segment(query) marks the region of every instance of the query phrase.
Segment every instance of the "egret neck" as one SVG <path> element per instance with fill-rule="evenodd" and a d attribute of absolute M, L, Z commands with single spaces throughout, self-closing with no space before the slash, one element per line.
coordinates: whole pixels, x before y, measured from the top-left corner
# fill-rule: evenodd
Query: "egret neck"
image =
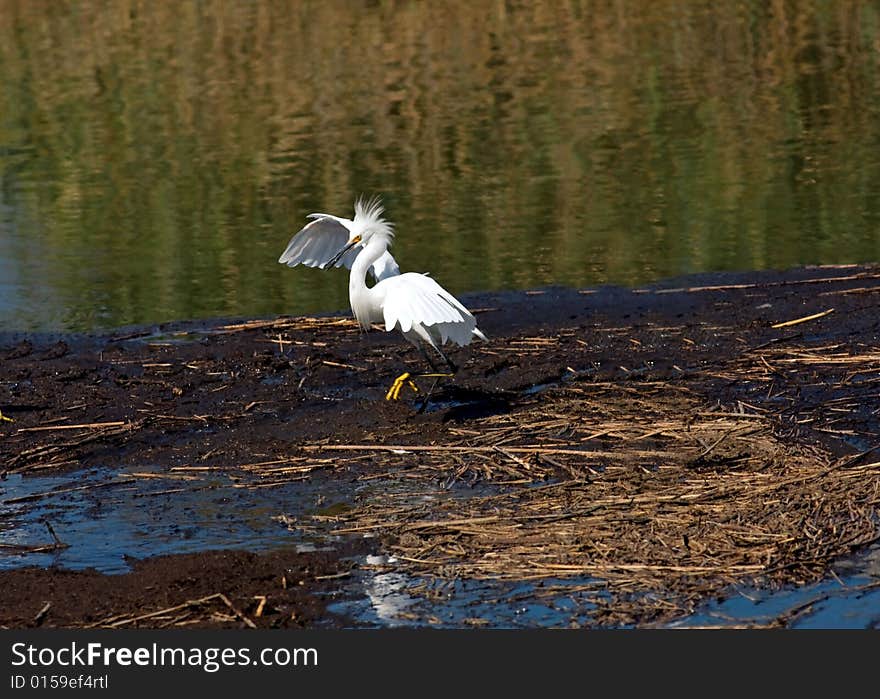
<path fill-rule="evenodd" d="M 360 326 L 365 329 L 369 328 L 371 323 L 382 321 L 381 315 L 374 316 L 373 310 L 379 304 L 371 304 L 368 299 L 374 290 L 366 286 L 366 275 L 371 266 L 387 251 L 388 241 L 384 236 L 374 234 L 357 256 L 352 266 L 349 282 L 349 295 L 351 307 Z"/>

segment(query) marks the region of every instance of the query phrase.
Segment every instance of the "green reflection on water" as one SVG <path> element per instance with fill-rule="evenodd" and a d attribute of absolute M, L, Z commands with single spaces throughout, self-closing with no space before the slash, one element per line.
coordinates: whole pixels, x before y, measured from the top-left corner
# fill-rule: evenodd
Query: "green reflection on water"
<path fill-rule="evenodd" d="M 0 0 L 0 329 L 79 329 L 191 317 L 311 312 L 347 308 L 345 274 L 280 267 L 277 257 L 311 210 L 348 215 L 358 193 L 382 193 L 399 232 L 395 252 L 404 270 L 429 271 L 453 292 L 559 284 L 638 283 L 692 271 L 880 260 L 880 65 L 880 10 L 870 2 L 480 2 L 471 4 L 371 2 L 32 2 Z"/>

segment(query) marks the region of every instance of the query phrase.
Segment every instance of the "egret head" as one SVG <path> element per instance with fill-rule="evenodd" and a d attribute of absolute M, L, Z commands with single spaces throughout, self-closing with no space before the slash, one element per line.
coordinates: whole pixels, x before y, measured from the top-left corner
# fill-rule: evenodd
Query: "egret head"
<path fill-rule="evenodd" d="M 382 236 L 389 245 L 393 237 L 393 225 L 382 216 L 384 209 L 380 197 L 376 196 L 368 200 L 361 196 L 355 203 L 355 216 L 353 222 L 351 243 L 354 238 L 360 238 L 361 244 L 366 245 L 373 236 Z"/>
<path fill-rule="evenodd" d="M 374 238 L 384 243 L 386 248 L 391 244 L 394 235 L 392 224 L 383 218 L 384 207 L 382 205 L 381 200 L 378 196 L 368 200 L 360 196 L 355 203 L 355 216 L 352 223 L 350 237 L 347 243 L 326 266 L 333 266 L 347 252 L 356 245 L 366 246 Z"/>

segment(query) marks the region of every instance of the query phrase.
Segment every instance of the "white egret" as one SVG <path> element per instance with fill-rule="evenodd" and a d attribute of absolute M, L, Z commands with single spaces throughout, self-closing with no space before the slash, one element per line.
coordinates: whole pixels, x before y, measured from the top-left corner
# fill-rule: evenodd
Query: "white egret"
<path fill-rule="evenodd" d="M 437 352 L 454 374 L 458 369 L 442 350 L 442 345 L 449 341 L 460 346 L 468 345 L 476 337 L 483 340 L 488 339 L 477 327 L 475 318 L 457 299 L 426 274 L 412 273 L 400 274 L 398 265 L 387 249 L 394 237 L 393 225 L 382 217 L 384 210 L 379 199 L 375 198 L 369 201 L 359 199 L 355 204 L 355 215 L 353 220 L 322 214 L 310 214 L 316 220 L 307 225 L 293 237 L 279 262 L 293 266 L 300 264 L 322 268 L 344 266 L 350 268 L 349 297 L 352 310 L 360 326 L 367 331 L 373 323 L 384 323 L 387 333 L 396 329 L 420 351 L 436 373 L 436 368 L 425 348 L 427 344 Z M 397 399 L 403 385 L 407 383 L 415 389 L 409 371 L 395 379 L 385 399 Z M 365 280 L 369 270 L 378 281 L 369 288 Z M 450 376 L 435 373 L 422 376 Z"/>

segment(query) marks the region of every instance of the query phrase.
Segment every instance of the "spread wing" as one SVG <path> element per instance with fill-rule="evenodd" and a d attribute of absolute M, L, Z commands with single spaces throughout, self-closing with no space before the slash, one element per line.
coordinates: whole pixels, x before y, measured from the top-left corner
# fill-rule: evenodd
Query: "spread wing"
<path fill-rule="evenodd" d="M 327 214 L 317 213 L 307 216 L 314 219 L 295 234 L 279 259 L 279 263 L 294 267 L 300 264 L 311 267 L 323 268 L 346 244 L 349 240 L 352 221 Z M 358 253 L 360 248 L 354 248 L 337 261 L 336 267 L 344 266 L 350 269 Z"/>
<path fill-rule="evenodd" d="M 294 267 L 300 264 L 310 267 L 324 269 L 326 265 L 347 243 L 351 234 L 352 220 L 321 213 L 314 213 L 306 217 L 314 219 L 295 234 L 279 259 L 279 263 Z M 399 267 L 391 254 L 387 251 L 371 266 L 371 272 L 377 281 L 393 276 L 399 275 Z M 340 258 L 335 266 L 351 268 L 357 255 L 361 251 L 361 246 L 357 246 Z"/>
<path fill-rule="evenodd" d="M 416 325 L 420 325 L 439 336 L 442 343 L 450 340 L 460 345 L 469 344 L 476 329 L 476 319 L 458 300 L 431 278 L 422 274 L 409 273 L 382 281 L 381 285 L 384 292 L 383 314 L 387 332 L 397 327 L 406 334 Z"/>

